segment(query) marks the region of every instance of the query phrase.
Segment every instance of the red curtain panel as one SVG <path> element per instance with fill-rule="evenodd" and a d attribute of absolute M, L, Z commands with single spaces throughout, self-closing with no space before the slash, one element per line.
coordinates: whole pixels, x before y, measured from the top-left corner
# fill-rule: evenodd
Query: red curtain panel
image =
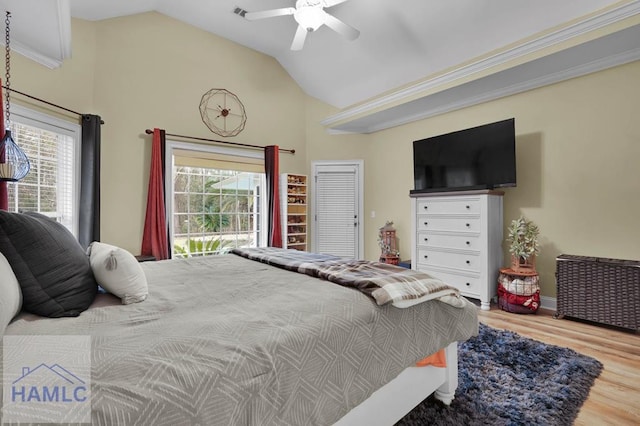
<path fill-rule="evenodd" d="M 147 204 L 141 252 L 141 255 L 148 256 L 153 256 L 157 260 L 161 260 L 170 258 L 165 205 L 163 162 L 165 143 L 165 131 L 155 128 L 153 132 L 152 152 Z"/>
<path fill-rule="evenodd" d="M 279 147 L 276 145 L 265 146 L 265 171 L 267 183 L 268 211 L 268 221 L 269 225 L 268 234 L 268 247 L 282 247 L 281 217 L 280 210 L 279 183 Z"/>

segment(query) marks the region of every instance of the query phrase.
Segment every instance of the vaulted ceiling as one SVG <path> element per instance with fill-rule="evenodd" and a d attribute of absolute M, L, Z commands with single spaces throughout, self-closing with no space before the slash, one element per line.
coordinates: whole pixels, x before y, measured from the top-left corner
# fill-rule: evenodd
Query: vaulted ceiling
<path fill-rule="evenodd" d="M 251 21 L 233 12 L 237 8 L 251 12 L 295 6 L 293 0 L 1 0 L 0 5 L 12 12 L 12 48 L 51 67 L 56 66 L 70 56 L 71 42 L 70 17 L 91 20 L 99 20 L 150 11 L 156 11 L 276 58 L 306 93 L 342 110 L 339 114 L 322 122 L 330 129 L 349 132 L 370 132 L 422 117 L 427 110 L 437 113 L 454 107 L 464 99 L 484 99 L 487 93 L 520 86 L 525 89 L 548 83 L 543 79 L 612 57 L 624 55 L 625 59 L 606 66 L 640 59 L 640 25 L 549 55 L 484 77 L 421 97 L 420 92 L 513 59 L 605 26 L 640 14 L 640 1 L 577 0 L 348 0 L 326 9 L 328 13 L 360 31 L 360 37 L 351 42 L 324 25 L 308 35 L 303 50 L 289 50 L 298 24 L 291 15 Z M 412 101 L 397 102 L 404 96 Z"/>

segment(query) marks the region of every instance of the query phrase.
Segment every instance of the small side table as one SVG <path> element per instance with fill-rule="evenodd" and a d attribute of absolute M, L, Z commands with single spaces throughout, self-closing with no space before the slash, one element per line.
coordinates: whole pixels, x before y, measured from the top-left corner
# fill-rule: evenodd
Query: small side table
<path fill-rule="evenodd" d="M 156 261 L 154 260 L 156 260 L 155 256 L 149 255 L 139 255 L 135 256 L 135 257 L 138 262 Z"/>
<path fill-rule="evenodd" d="M 498 299 L 499 305 L 503 310 L 514 313 L 525 314 L 535 313 L 540 305 L 540 298 L 539 275 L 536 271 L 515 271 L 509 268 L 501 268 L 498 280 Z"/>
<path fill-rule="evenodd" d="M 408 269 L 411 269 L 411 260 L 409 259 L 407 260 L 401 260 L 398 264 L 398 266 Z"/>
<path fill-rule="evenodd" d="M 398 265 L 400 260 L 399 261 L 399 256 L 389 255 L 381 255 L 379 261 L 380 263 L 384 263 L 394 265 Z"/>

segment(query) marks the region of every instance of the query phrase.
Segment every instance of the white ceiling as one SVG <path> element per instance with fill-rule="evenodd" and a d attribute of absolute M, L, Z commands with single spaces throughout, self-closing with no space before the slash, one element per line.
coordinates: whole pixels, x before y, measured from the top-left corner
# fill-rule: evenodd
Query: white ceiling
<path fill-rule="evenodd" d="M 291 15 L 254 21 L 249 21 L 233 13 L 236 6 L 251 12 L 269 9 L 295 6 L 294 0 L 0 0 L 0 5 L 12 11 L 12 47 L 22 43 L 44 57 L 48 55 L 54 66 L 70 56 L 70 16 L 88 20 L 99 20 L 149 11 L 156 11 L 269 55 L 275 57 L 306 93 L 336 107 L 349 110 L 352 106 L 447 70 L 451 71 L 497 49 L 521 45 L 524 39 L 570 22 L 579 23 L 613 5 L 626 7 L 626 15 L 640 14 L 640 1 L 581 0 L 349 0 L 326 10 L 331 14 L 361 31 L 360 37 L 354 41 L 348 41 L 325 26 L 308 35 L 303 51 L 289 50 L 297 25 Z M 344 131 L 367 131 L 356 127 Z"/>
<path fill-rule="evenodd" d="M 303 51 L 290 51 L 290 47 L 297 25 L 291 15 L 249 22 L 232 12 L 237 6 L 251 12 L 295 5 L 295 0 L 71 0 L 71 16 L 91 20 L 97 20 L 154 10 L 272 56 L 276 58 L 306 93 L 341 109 L 468 60 L 615 3 L 611 0 L 350 0 L 326 10 L 361 31 L 360 37 L 354 41 L 348 41 L 325 26 L 308 35 Z"/>
<path fill-rule="evenodd" d="M 49 1 L 29 0 L 0 0 L 0 10 L 4 21 L 7 11 L 11 12 L 10 25 L 10 46 L 12 50 L 51 68 L 59 67 L 63 60 L 71 56 L 71 21 L 69 0 L 53 0 Z M 1 43 L 4 47 L 5 37 L 1 37 Z M 2 29 L 6 29 L 4 24 Z"/>

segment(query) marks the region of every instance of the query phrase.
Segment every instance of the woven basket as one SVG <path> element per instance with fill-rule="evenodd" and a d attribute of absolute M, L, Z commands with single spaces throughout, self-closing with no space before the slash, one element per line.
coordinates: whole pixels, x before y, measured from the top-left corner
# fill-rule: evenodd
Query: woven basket
<path fill-rule="evenodd" d="M 640 262 L 636 261 L 568 255 L 562 255 L 556 258 L 557 264 L 556 282 L 557 286 L 557 317 L 566 316 L 634 330 L 640 329 Z"/>

